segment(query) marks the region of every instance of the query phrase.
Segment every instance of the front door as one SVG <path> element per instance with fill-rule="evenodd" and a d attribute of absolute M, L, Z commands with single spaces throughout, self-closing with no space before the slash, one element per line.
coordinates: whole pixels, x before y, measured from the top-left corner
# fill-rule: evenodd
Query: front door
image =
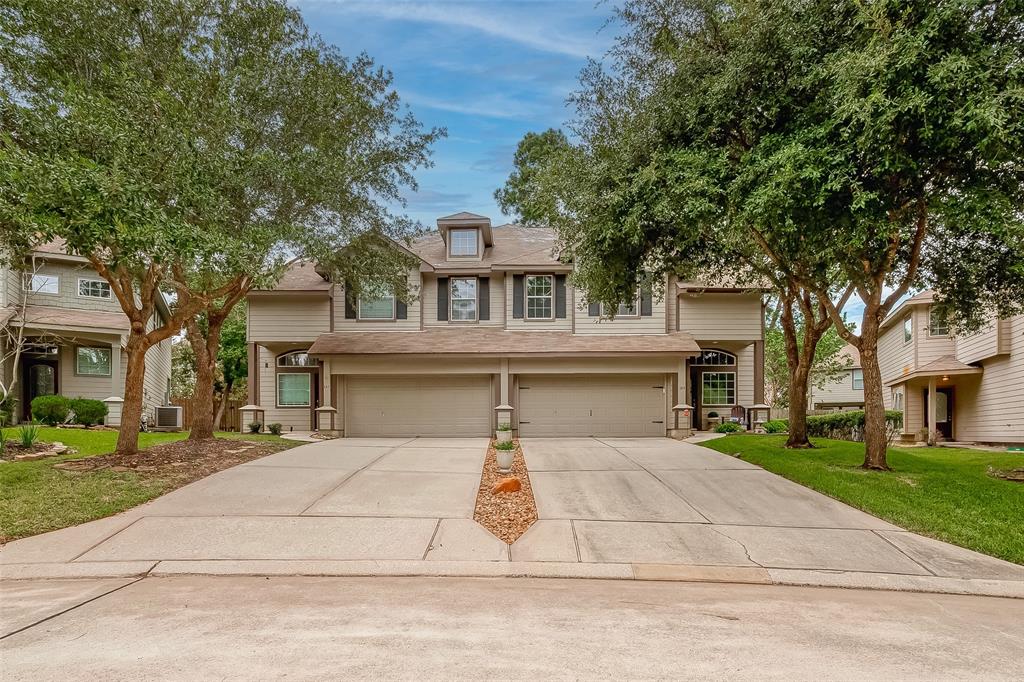
<path fill-rule="evenodd" d="M 55 395 L 58 391 L 58 374 L 56 361 L 52 360 L 30 359 L 24 360 L 23 369 L 23 418 L 28 421 L 31 417 L 31 402 L 36 396 Z"/>
<path fill-rule="evenodd" d="M 936 418 L 935 430 L 946 440 L 953 440 L 953 395 L 954 391 L 952 387 L 936 388 L 936 403 L 935 408 Z M 932 427 L 928 423 L 930 412 L 928 400 L 928 390 L 924 389 L 924 420 L 930 431 Z"/>

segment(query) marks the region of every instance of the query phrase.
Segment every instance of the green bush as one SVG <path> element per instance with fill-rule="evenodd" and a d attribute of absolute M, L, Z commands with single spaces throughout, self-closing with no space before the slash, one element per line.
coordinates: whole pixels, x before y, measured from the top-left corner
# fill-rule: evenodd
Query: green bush
<path fill-rule="evenodd" d="M 856 441 L 863 441 L 864 410 L 836 412 L 824 415 L 808 416 L 807 421 L 807 428 L 809 436 Z M 886 429 L 890 436 L 896 432 L 902 425 L 903 413 L 898 411 L 886 410 Z"/>
<path fill-rule="evenodd" d="M 17 405 L 17 401 L 11 394 L 3 398 L 0 398 L 0 427 L 13 423 L 13 416 Z"/>
<path fill-rule="evenodd" d="M 762 425 L 766 433 L 771 434 L 782 433 L 788 431 L 788 420 L 780 419 L 773 419 L 766 422 Z"/>
<path fill-rule="evenodd" d="M 99 400 L 83 398 L 75 398 L 70 401 L 70 408 L 74 415 L 74 422 L 87 427 L 102 423 L 108 412 L 106 404 Z"/>
<path fill-rule="evenodd" d="M 743 430 L 741 426 L 734 422 L 724 422 L 715 427 L 714 431 L 718 433 L 732 433 L 737 432 Z"/>
<path fill-rule="evenodd" d="M 39 396 L 33 399 L 31 403 L 31 413 L 33 418 L 50 426 L 56 426 L 66 421 L 70 411 L 70 402 L 67 398 L 57 395 L 51 395 L 49 396 Z"/>
<path fill-rule="evenodd" d="M 19 440 L 22 446 L 27 448 L 33 446 L 38 440 L 40 427 L 35 424 L 25 424 L 20 427 L 19 432 Z"/>
<path fill-rule="evenodd" d="M 272 423 L 267 425 L 269 432 L 274 435 L 281 435 L 283 428 L 282 424 L 278 423 Z"/>
<path fill-rule="evenodd" d="M 254 421 L 255 422 L 251 422 L 247 425 L 250 433 L 257 434 L 262 430 L 262 423 Z"/>

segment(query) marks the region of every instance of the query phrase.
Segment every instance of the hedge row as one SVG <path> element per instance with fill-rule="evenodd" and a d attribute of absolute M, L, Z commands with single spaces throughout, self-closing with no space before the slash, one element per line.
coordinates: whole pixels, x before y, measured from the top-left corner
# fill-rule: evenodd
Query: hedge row
<path fill-rule="evenodd" d="M 864 410 L 845 411 L 807 417 L 807 428 L 809 436 L 857 441 L 863 441 Z M 886 410 L 886 429 L 890 434 L 902 426 L 903 414 L 898 411 Z M 765 422 L 763 427 L 767 433 L 780 433 L 788 431 L 789 424 L 787 420 L 779 419 Z"/>
<path fill-rule="evenodd" d="M 33 419 L 51 426 L 67 423 L 69 419 L 75 423 L 86 427 L 102 423 L 108 412 L 107 406 L 100 400 L 81 398 L 71 399 L 58 395 L 38 396 L 31 401 L 31 412 Z"/>

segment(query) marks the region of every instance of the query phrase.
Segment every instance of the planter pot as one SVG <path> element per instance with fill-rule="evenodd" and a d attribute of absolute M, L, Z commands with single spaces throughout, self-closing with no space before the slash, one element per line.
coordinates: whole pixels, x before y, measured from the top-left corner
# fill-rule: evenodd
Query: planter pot
<path fill-rule="evenodd" d="M 504 472 L 510 471 L 512 467 L 515 455 L 515 450 L 501 451 L 503 450 L 496 450 L 496 458 L 499 471 Z"/>
<path fill-rule="evenodd" d="M 512 431 L 496 431 L 496 441 L 500 443 L 503 442 L 507 442 L 511 441 L 512 437 Z"/>

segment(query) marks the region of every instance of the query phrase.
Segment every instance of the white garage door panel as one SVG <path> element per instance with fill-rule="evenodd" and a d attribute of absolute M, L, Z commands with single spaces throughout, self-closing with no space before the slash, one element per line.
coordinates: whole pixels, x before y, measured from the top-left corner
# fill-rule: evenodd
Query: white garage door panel
<path fill-rule="evenodd" d="M 490 433 L 492 409 L 490 395 L 490 379 L 488 375 L 421 375 L 397 377 L 363 376 L 346 377 L 345 402 L 346 435 L 367 437 L 380 436 L 485 436 Z"/>
<path fill-rule="evenodd" d="M 665 408 L 664 377 L 660 375 L 521 375 L 519 379 L 519 430 L 522 437 L 593 436 L 665 436 Z"/>

